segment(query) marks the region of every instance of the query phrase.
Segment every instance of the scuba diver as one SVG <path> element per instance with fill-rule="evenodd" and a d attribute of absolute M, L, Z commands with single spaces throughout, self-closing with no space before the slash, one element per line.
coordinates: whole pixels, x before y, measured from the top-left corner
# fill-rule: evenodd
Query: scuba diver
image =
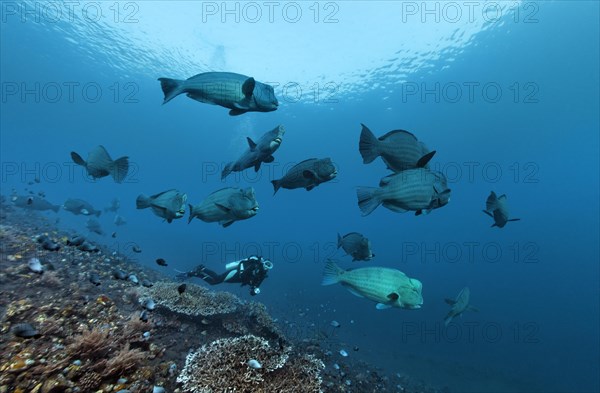
<path fill-rule="evenodd" d="M 272 261 L 256 256 L 250 256 L 248 258 L 226 264 L 226 272 L 220 274 L 208 269 L 203 265 L 199 265 L 193 271 L 179 273 L 176 277 L 180 279 L 184 279 L 192 277 L 197 277 L 202 279 L 211 285 L 215 285 L 223 283 L 239 283 L 243 286 L 250 285 L 250 294 L 254 296 L 260 293 L 260 285 L 267 276 L 268 271 L 273 267 Z"/>

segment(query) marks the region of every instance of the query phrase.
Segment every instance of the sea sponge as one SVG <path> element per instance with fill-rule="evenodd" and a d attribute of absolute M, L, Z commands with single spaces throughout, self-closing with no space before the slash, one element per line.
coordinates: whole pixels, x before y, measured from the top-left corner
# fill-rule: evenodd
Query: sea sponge
<path fill-rule="evenodd" d="M 216 292 L 200 286 L 192 284 L 188 284 L 185 292 L 180 295 L 177 289 L 179 284 L 175 282 L 170 282 L 165 281 L 155 283 L 152 287 L 140 289 L 144 296 L 152 297 L 157 305 L 164 307 L 171 311 L 182 314 L 193 316 L 210 316 L 235 312 L 242 302 L 238 297 L 228 292 L 216 291 Z"/>
<path fill-rule="evenodd" d="M 320 373 L 324 366 L 322 362 L 309 355 L 292 357 L 292 347 L 286 347 L 282 349 L 271 347 L 268 341 L 263 338 L 252 335 L 246 335 L 242 337 L 219 339 L 203 346 L 187 356 L 185 366 L 177 378 L 177 382 L 182 384 L 183 392 L 202 393 L 248 391 L 259 393 L 282 392 L 319 392 L 321 381 Z M 255 360 L 263 367 L 255 368 L 248 365 L 249 360 Z"/>

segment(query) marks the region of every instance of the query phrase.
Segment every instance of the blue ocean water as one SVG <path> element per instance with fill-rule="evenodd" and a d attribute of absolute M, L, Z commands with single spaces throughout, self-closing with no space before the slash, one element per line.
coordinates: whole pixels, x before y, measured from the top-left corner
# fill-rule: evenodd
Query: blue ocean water
<path fill-rule="evenodd" d="M 1 2 L 0 66 L 2 87 L 0 147 L 2 195 L 44 191 L 48 200 L 60 205 L 68 198 L 83 198 L 100 209 L 119 197 L 126 225 L 115 228 L 111 212 L 98 218 L 108 235 L 90 237 L 138 260 L 141 265 L 158 269 L 153 260 L 162 256 L 171 268 L 186 271 L 201 263 L 219 271 L 225 263 L 259 252 L 275 263 L 259 297 L 293 337 L 316 337 L 390 373 L 407 374 L 452 391 L 589 392 L 600 391 L 599 279 L 599 8 L 596 2 L 500 2 L 497 9 L 486 8 L 486 3 L 462 3 L 382 2 L 279 3 L 270 21 L 265 3 L 205 2 L 131 2 L 99 3 Z M 430 165 L 446 175 L 453 193 L 449 204 L 427 215 L 397 214 L 382 207 L 362 218 L 356 200 L 356 186 L 375 186 L 388 172 L 380 159 L 364 166 L 357 147 L 362 122 L 379 136 L 393 129 L 407 129 L 437 152 Z M 281 105 L 276 112 L 229 116 L 224 108 L 202 104 L 181 96 L 164 105 L 158 77 L 186 78 L 207 70 L 239 72 L 273 84 Z M 254 187 L 260 207 L 259 215 L 226 228 L 185 218 L 168 224 L 146 210 L 135 210 L 135 197 L 177 187 L 195 205 L 215 190 L 228 186 Z M 340 286 L 320 286 L 325 259 L 334 257 L 343 267 L 392 266 L 423 282 L 424 306 L 418 310 L 376 310 L 374 303 L 353 296 Z M 220 170 L 246 148 L 246 136 L 256 138 L 281 123 L 287 129 L 274 163 L 220 180 Z M 274 196 L 271 183 L 293 164 L 310 157 L 331 157 L 339 169 L 337 178 L 312 190 L 281 190 Z M 114 158 L 129 155 L 132 169 L 124 184 L 116 184 L 109 177 L 93 181 L 69 160 L 71 150 L 84 155 L 101 143 Z M 337 233 L 360 232 L 371 239 L 376 257 L 370 262 L 354 262 L 335 247 Z M 491 190 L 508 196 L 512 215 L 522 219 L 501 229 L 490 228 L 491 220 L 481 212 Z M 453 297 L 467 285 L 479 313 L 467 313 L 446 329 L 442 320 L 448 309 L 443 298 Z M 85 232 L 85 218 L 63 211 L 46 215 L 60 218 L 59 227 Z M 248 298 L 247 289 L 232 285 L 226 289 Z M 139 255 L 130 251 L 134 243 L 144 250 Z M 332 331 L 331 319 L 343 325 Z"/>

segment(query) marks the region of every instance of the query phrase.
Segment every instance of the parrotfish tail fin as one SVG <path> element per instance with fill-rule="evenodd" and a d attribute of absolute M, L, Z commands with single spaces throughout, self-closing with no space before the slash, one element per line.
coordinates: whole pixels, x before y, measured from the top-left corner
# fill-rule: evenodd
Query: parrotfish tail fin
<path fill-rule="evenodd" d="M 181 93 L 183 93 L 183 87 L 184 81 L 174 79 L 166 78 L 159 78 L 160 83 L 164 94 L 164 98 L 163 105 L 165 104 Z"/>
<path fill-rule="evenodd" d="M 273 184 L 274 190 L 274 194 L 272 195 L 275 195 L 280 188 L 281 187 L 280 182 L 279 180 L 272 180 L 271 183 Z"/>
<path fill-rule="evenodd" d="M 137 197 L 136 202 L 136 208 L 139 209 L 144 209 L 150 207 L 151 203 L 151 202 L 150 198 L 143 194 L 141 194 Z"/>
<path fill-rule="evenodd" d="M 324 269 L 323 274 L 321 285 L 326 286 L 335 284 L 339 282 L 339 278 L 345 271 L 345 270 L 336 265 L 334 261 L 328 260 L 326 264 Z"/>
<path fill-rule="evenodd" d="M 448 313 L 444 319 L 444 322 L 445 326 L 448 326 L 451 321 L 453 320 L 453 316 L 452 313 Z"/>
<path fill-rule="evenodd" d="M 87 164 L 79 154 L 75 152 L 71 152 L 71 157 L 73 161 L 74 162 L 79 165 L 86 167 L 87 165 Z"/>
<path fill-rule="evenodd" d="M 342 245 L 343 240 L 340 234 L 338 232 L 337 237 L 337 248 L 339 249 Z"/>
<path fill-rule="evenodd" d="M 436 151 L 435 150 L 421 157 L 418 161 L 416 165 L 417 167 L 422 168 L 426 167 L 429 162 L 433 157 L 435 155 Z"/>
<path fill-rule="evenodd" d="M 381 203 L 381 202 L 377 195 L 378 188 L 370 187 L 358 187 L 357 192 L 358 204 L 360 209 L 363 216 L 366 216 L 372 213 Z"/>
<path fill-rule="evenodd" d="M 376 159 L 380 155 L 379 148 L 379 141 L 371 131 L 363 124 L 361 124 L 362 128 L 359 143 L 359 151 L 363 159 L 363 163 L 366 164 L 370 163 Z"/>
<path fill-rule="evenodd" d="M 190 216 L 189 214 L 188 221 L 188 225 L 193 220 L 194 216 L 194 208 L 192 204 L 189 204 Z"/>
<path fill-rule="evenodd" d="M 121 183 L 126 177 L 128 173 L 129 165 L 128 157 L 125 156 L 118 159 L 113 162 L 113 167 L 111 171 L 111 175 L 116 183 Z"/>
<path fill-rule="evenodd" d="M 221 176 L 222 181 L 224 179 L 231 173 L 232 169 L 233 163 L 228 163 L 224 168 L 222 171 Z"/>

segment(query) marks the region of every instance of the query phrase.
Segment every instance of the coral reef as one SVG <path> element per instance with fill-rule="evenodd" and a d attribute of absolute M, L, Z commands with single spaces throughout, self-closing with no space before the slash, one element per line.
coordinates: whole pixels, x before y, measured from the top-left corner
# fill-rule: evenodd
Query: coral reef
<path fill-rule="evenodd" d="M 226 385 L 227 391 L 256 392 L 319 392 L 321 383 L 320 373 L 324 366 L 322 362 L 310 356 L 294 357 L 291 347 L 277 348 L 272 347 L 266 339 L 252 335 L 247 335 L 234 338 L 219 339 L 203 346 L 187 356 L 185 367 L 177 378 L 177 382 L 181 383 L 185 392 L 204 393 L 220 392 Z M 255 368 L 248 365 L 249 360 L 256 360 L 261 367 Z"/>
<path fill-rule="evenodd" d="M 175 282 L 161 281 L 163 282 L 156 282 L 152 287 L 143 289 L 142 292 L 145 296 L 149 296 L 159 305 L 173 312 L 193 316 L 210 316 L 235 312 L 241 304 L 240 298 L 228 292 L 219 291 L 215 292 L 211 291 L 206 288 L 193 284 L 188 284 L 184 293 L 180 294 L 177 289 L 180 284 Z"/>

